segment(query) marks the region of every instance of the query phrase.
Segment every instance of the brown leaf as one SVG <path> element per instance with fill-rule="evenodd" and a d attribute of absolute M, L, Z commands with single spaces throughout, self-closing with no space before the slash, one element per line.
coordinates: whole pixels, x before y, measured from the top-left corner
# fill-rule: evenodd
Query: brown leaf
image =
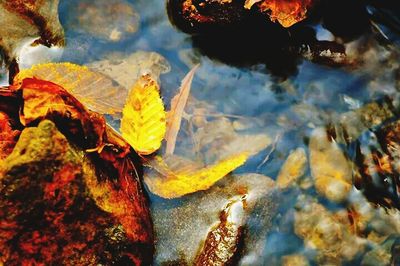
<path fill-rule="evenodd" d="M 187 102 L 191 87 L 191 85 L 195 72 L 200 65 L 196 65 L 185 77 L 182 81 L 181 86 L 179 92 L 171 101 L 171 108 L 168 114 L 167 125 L 167 129 L 165 138 L 167 143 L 166 148 L 166 154 L 173 154 L 175 149 L 176 141 L 177 136 L 180 128 L 182 117 L 184 110 L 185 106 Z"/>
<path fill-rule="evenodd" d="M 110 78 L 100 73 L 95 72 L 86 67 L 66 62 L 62 63 L 49 63 L 34 65 L 32 68 L 23 70 L 15 77 L 14 84 L 18 84 L 25 78 L 34 78 L 50 81 L 61 86 L 74 96 L 90 110 L 104 114 L 114 114 L 122 112 L 123 107 L 127 96 L 128 90 L 118 84 Z"/>

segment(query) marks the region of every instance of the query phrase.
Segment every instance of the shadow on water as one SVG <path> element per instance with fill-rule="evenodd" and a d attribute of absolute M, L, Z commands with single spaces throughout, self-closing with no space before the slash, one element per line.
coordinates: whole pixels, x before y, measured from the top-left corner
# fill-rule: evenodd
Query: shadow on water
<path fill-rule="evenodd" d="M 398 21 L 389 19 L 383 15 L 393 6 L 388 2 L 369 1 L 369 5 L 364 1 L 349 1 L 345 0 L 335 1 L 324 0 L 317 3 L 310 12 L 309 16 L 306 20 L 286 29 L 276 23 L 272 23 L 266 19 L 266 14 L 255 12 L 253 7 L 250 11 L 243 11 L 241 0 L 222 7 L 214 3 L 204 5 L 200 5 L 200 1 L 192 1 L 204 18 L 212 18 L 213 22 L 195 23 L 184 17 L 182 9 L 183 0 L 169 0 L 167 6 L 170 20 L 178 28 L 190 34 L 193 46 L 199 50 L 202 54 L 214 60 L 237 67 L 250 67 L 257 64 L 264 64 L 271 74 L 280 79 L 285 79 L 290 76 L 297 74 L 299 65 L 304 58 L 320 64 L 339 67 L 345 64 L 327 56 L 320 56 L 325 51 L 334 52 L 345 56 L 345 44 L 356 39 L 365 34 L 369 33 L 371 29 L 371 18 L 381 21 L 385 20 L 388 25 L 400 31 Z M 315 30 L 320 25 L 334 35 L 334 40 L 329 41 L 317 39 Z M 375 10 L 372 14 L 369 10 Z"/>

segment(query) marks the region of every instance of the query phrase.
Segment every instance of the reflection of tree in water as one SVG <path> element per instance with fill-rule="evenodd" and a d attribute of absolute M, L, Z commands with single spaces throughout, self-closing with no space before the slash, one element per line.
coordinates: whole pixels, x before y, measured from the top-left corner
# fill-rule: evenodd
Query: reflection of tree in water
<path fill-rule="evenodd" d="M 390 1 L 371 1 L 367 3 L 359 1 L 347 1 L 343 0 L 337 1 L 318 1 L 308 13 L 308 18 L 288 28 L 284 28 L 277 23 L 273 23 L 255 7 L 249 10 L 244 9 L 242 1 L 233 1 L 229 3 L 220 3 L 223 1 L 212 1 L 208 2 L 200 1 L 168 0 L 168 8 L 170 20 L 180 29 L 192 35 L 192 40 L 194 47 L 198 48 L 203 54 L 226 63 L 238 66 L 249 66 L 264 63 L 269 71 L 276 76 L 285 77 L 296 73 L 298 63 L 304 58 L 322 64 L 337 66 L 352 64 L 346 56 L 346 44 L 369 32 L 376 27 L 380 27 L 375 23 L 381 23 L 393 30 L 400 30 L 400 23 L 396 18 L 394 11 L 387 11 L 394 7 Z M 334 35 L 334 40 L 317 40 L 315 26 L 322 26 Z M 196 7 L 196 16 L 185 16 L 183 8 L 189 2 Z"/>

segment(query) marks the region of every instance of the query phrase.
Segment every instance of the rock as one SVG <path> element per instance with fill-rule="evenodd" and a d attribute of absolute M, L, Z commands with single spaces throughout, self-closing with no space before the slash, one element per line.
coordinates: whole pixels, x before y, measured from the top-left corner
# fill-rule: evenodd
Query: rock
<path fill-rule="evenodd" d="M 122 0 L 109 1 L 105 0 L 98 0 L 94 2 L 93 1 L 83 0 L 73 6 L 75 15 L 70 18 L 69 24 L 76 30 L 108 41 L 115 42 L 128 38 L 138 30 L 140 19 L 138 14 L 129 2 Z"/>
<path fill-rule="evenodd" d="M 379 266 L 398 265 L 391 262 L 393 262 L 392 257 L 392 250 L 395 245 L 399 242 L 399 237 L 395 235 L 388 237 L 382 244 L 378 245 L 373 249 L 365 254 L 361 262 L 361 266 Z"/>
<path fill-rule="evenodd" d="M 282 266 L 308 266 L 310 265 L 306 257 L 300 254 L 294 254 L 292 255 L 288 255 L 283 257 L 282 260 Z"/>
<path fill-rule="evenodd" d="M 0 114 L 7 114 L 0 118 L 0 124 L 7 121 L 9 128 L 19 136 L 18 141 L 0 162 L 0 262 L 9 265 L 90 265 L 129 264 L 147 265 L 151 263 L 154 249 L 152 224 L 146 198 L 141 182 L 142 169 L 136 153 L 130 150 L 130 146 L 113 131 L 107 127 L 103 118 L 97 114 L 89 111 L 62 88 L 53 83 L 36 79 L 26 79 L 19 85 L 0 89 Z M 4 140 L 4 136 L 0 136 L 0 142 Z"/>
<path fill-rule="evenodd" d="M 220 181 L 208 190 L 195 193 L 182 198 L 178 202 L 174 201 L 158 200 L 152 204 L 152 209 L 155 232 L 157 232 L 155 264 L 193 265 L 196 260 L 207 261 L 213 256 L 220 256 L 210 254 L 206 256 L 204 252 L 211 249 L 212 239 L 217 239 L 218 232 L 229 229 L 233 237 L 225 247 L 237 249 L 243 256 L 239 264 L 246 265 L 262 264 L 263 249 L 265 244 L 265 238 L 271 224 L 271 219 L 275 211 L 276 199 L 273 181 L 267 177 L 256 174 L 229 176 Z M 224 226 L 223 214 L 221 218 L 221 212 L 229 215 L 226 219 L 235 221 L 232 225 Z M 233 246 L 238 237 L 242 241 L 243 246 Z M 248 228 L 242 235 L 238 232 L 244 227 Z M 246 196 L 242 204 L 241 196 Z M 229 206 L 235 207 L 229 211 Z M 232 255 L 237 251 L 227 253 Z M 227 256 L 228 260 L 232 256 Z"/>
<path fill-rule="evenodd" d="M 352 169 L 350 163 L 334 140 L 330 138 L 324 128 L 317 128 L 312 132 L 309 145 L 310 155 L 310 164 L 311 172 L 315 182 L 315 186 L 319 194 L 330 200 L 337 202 L 344 201 L 347 197 L 352 188 Z"/>
<path fill-rule="evenodd" d="M 296 235 L 304 239 L 306 246 L 317 251 L 318 253 L 317 258 L 319 263 L 323 265 L 340 265 L 344 261 L 348 261 L 352 259 L 359 253 L 363 251 L 366 242 L 351 233 L 349 227 L 344 224 L 334 215 L 329 212 L 324 206 L 309 199 L 305 199 L 303 198 L 297 203 L 298 209 L 295 213 L 295 221 L 294 228 Z"/>
<path fill-rule="evenodd" d="M 302 148 L 298 148 L 292 151 L 291 151 L 288 157 L 282 167 L 278 175 L 277 180 L 277 186 L 283 189 L 287 188 L 295 183 L 299 178 L 303 176 L 306 170 L 307 164 L 307 156 L 305 150 Z"/>

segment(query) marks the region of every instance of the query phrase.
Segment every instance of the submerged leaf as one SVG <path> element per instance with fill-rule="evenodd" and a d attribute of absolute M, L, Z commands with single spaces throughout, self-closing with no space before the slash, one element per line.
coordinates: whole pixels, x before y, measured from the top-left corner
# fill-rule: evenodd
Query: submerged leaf
<path fill-rule="evenodd" d="M 121 112 L 127 95 L 127 90 L 113 81 L 113 80 L 102 74 L 94 72 L 84 66 L 81 66 L 70 63 L 48 63 L 33 66 L 31 69 L 22 70 L 14 79 L 15 84 L 22 82 L 23 79 L 33 77 L 44 80 L 50 81 L 59 85 L 64 88 L 81 102 L 88 108 L 93 111 L 105 114 L 115 114 Z"/>
<path fill-rule="evenodd" d="M 191 85 L 195 72 L 199 66 L 197 64 L 185 77 L 182 82 L 179 92 L 171 101 L 171 108 L 168 114 L 168 120 L 166 136 L 166 140 L 167 144 L 166 149 L 166 154 L 173 154 L 175 149 L 176 140 L 180 127 L 183 113 L 187 102 L 191 87 Z"/>
<path fill-rule="evenodd" d="M 145 75 L 140 78 L 132 89 L 129 95 L 125 106 L 123 110 L 123 117 L 121 121 L 121 131 L 123 136 L 134 149 L 139 153 L 145 155 L 151 154 L 160 148 L 166 129 L 166 121 L 164 107 L 162 100 L 159 93 L 159 87 L 156 81 L 148 75 Z"/>
<path fill-rule="evenodd" d="M 164 177 L 157 177 L 153 178 L 145 177 L 146 184 L 153 193 L 165 198 L 177 198 L 197 191 L 206 190 L 209 188 L 219 180 L 231 172 L 245 163 L 248 157 L 248 153 L 244 153 L 235 155 L 221 161 L 214 165 L 195 171 L 192 169 L 185 169 L 172 171 L 169 166 L 165 163 L 161 157 L 157 157 L 153 160 L 149 162 L 150 166 L 160 173 Z"/>
<path fill-rule="evenodd" d="M 105 59 L 87 64 L 89 68 L 97 72 L 99 72 L 110 77 L 121 85 L 127 89 L 130 89 L 140 77 L 145 74 L 150 74 L 154 79 L 158 79 L 161 74 L 169 72 L 171 67 L 166 59 L 161 55 L 155 52 L 137 51 L 128 55 L 121 53 L 114 53 L 107 55 Z"/>

